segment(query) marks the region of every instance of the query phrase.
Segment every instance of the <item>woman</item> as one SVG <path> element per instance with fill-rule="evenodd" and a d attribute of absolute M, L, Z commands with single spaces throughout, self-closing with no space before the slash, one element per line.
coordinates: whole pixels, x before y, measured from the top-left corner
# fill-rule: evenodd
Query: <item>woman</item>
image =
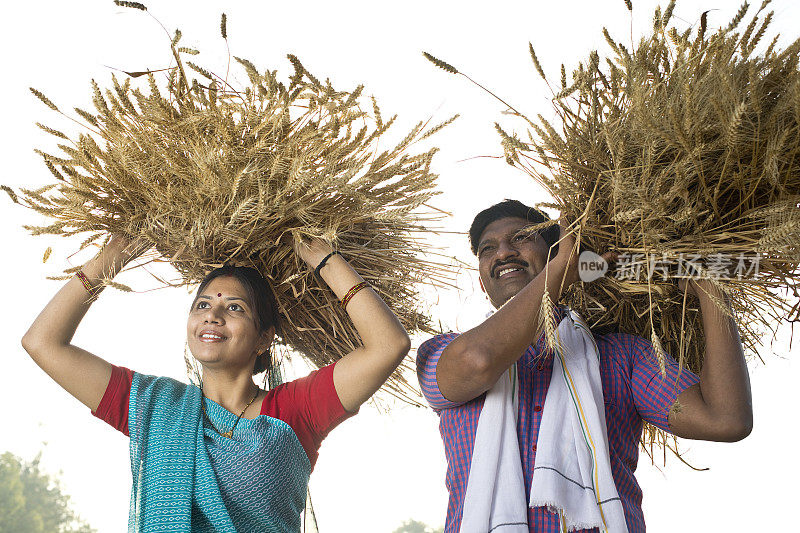
<path fill-rule="evenodd" d="M 341 256 L 319 239 L 295 247 L 300 258 L 320 275 L 345 307 L 364 344 L 333 364 L 268 391 L 259 389 L 251 377 L 269 365 L 269 349 L 278 325 L 275 303 L 268 285 L 253 268 L 227 267 L 213 271 L 200 285 L 187 321 L 188 346 L 202 369 L 200 388 L 167 378 L 147 376 L 116 366 L 70 343 L 105 274 L 114 274 L 138 255 L 133 244 L 116 236 L 59 291 L 38 316 L 22 340 L 24 348 L 46 373 L 99 417 L 130 436 L 133 480 L 129 529 L 135 531 L 299 531 L 307 484 L 321 441 L 334 426 L 354 413 L 388 378 L 409 350 L 409 336 L 386 305 Z"/>

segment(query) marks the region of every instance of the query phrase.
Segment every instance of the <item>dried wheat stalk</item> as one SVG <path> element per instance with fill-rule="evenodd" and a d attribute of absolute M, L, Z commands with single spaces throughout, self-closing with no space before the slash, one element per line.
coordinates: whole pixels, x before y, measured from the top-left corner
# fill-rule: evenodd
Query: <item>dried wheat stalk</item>
<path fill-rule="evenodd" d="M 498 127 L 507 162 L 525 171 L 548 190 L 554 201 L 541 206 L 556 208 L 568 219 L 580 221 L 583 244 L 600 253 L 611 249 L 625 255 L 643 254 L 642 274 L 626 280 L 612 274 L 593 283 L 575 285 L 563 300 L 597 328 L 606 327 L 652 339 L 654 354 L 663 366 L 663 352 L 668 352 L 693 371 L 700 370 L 705 349 L 701 319 L 696 301 L 686 300 L 675 282 L 677 260 L 697 256 L 701 277 L 712 278 L 729 298 L 748 357 L 755 357 L 764 332 L 774 332 L 781 321 L 800 319 L 798 297 L 800 256 L 800 39 L 781 51 L 775 39 L 761 52 L 757 45 L 764 39 L 773 14 L 763 14 L 770 0 L 766 0 L 745 25 L 746 2 L 728 25 L 711 32 L 705 12 L 697 29 L 672 26 L 673 0 L 664 11 L 656 9 L 652 30 L 630 50 L 602 29 L 611 51 L 606 59 L 594 52 L 574 70 L 570 84 L 562 64 L 560 85 L 552 100 L 559 124 L 552 125 L 540 115 L 534 122 L 512 108 L 511 112 L 524 119 L 529 129 L 525 140 Z M 742 256 L 748 268 L 758 256 L 758 272 L 739 277 L 734 270 Z M 642 443 L 669 442 L 656 428 L 647 428 Z M 657 264 L 646 261 L 652 256 L 669 264 L 647 281 Z M 460 73 L 456 68 L 436 58 L 436 65 L 449 72 Z M 542 66 L 531 48 L 535 70 L 546 80 Z M 722 257 L 733 261 L 726 268 Z"/>
<path fill-rule="evenodd" d="M 199 52 L 179 46 L 180 31 L 170 44 L 175 66 L 167 70 L 165 88 L 152 72 L 132 73 L 121 82 L 113 75 L 109 89 L 92 82 L 94 111 L 76 109 L 77 119 L 87 130 L 75 138 L 41 124 L 43 130 L 60 139 L 58 155 L 38 151 L 57 182 L 35 190 L 3 188 L 13 200 L 50 218 L 48 225 L 27 228 L 35 235 L 85 236 L 80 249 L 102 242 L 110 233 L 143 239 L 157 250 L 157 260 L 169 261 L 181 275 L 167 286 L 198 283 L 211 268 L 227 263 L 255 267 L 273 284 L 283 322 L 280 341 L 318 366 L 331 363 L 360 344 L 356 330 L 332 293 L 304 267 L 293 252 L 295 239 L 313 237 L 327 238 L 376 289 L 410 332 L 436 332 L 418 302 L 417 283 L 447 284 L 449 276 L 443 264 L 423 258 L 425 225 L 441 215 L 425 205 L 437 193 L 430 165 L 436 149 L 414 153 L 411 147 L 451 121 L 432 127 L 420 122 L 395 146 L 382 150 L 377 147 L 396 117 L 384 122 L 374 98 L 365 112 L 361 86 L 345 93 L 309 73 L 295 56 L 288 56 L 295 71 L 285 84 L 274 71 L 259 71 L 249 60 L 235 58 L 250 80 L 243 88 L 184 58 Z M 416 396 L 398 371 L 387 387 L 399 397 Z M 44 104 L 61 114 L 57 106 L 41 92 L 30 89 Z M 227 37 L 224 15 L 220 32 Z"/>

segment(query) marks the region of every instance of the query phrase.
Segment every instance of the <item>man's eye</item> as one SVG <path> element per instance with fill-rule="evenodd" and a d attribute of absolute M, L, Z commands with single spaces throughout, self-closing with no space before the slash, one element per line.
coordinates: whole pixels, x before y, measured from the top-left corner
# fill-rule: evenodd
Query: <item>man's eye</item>
<path fill-rule="evenodd" d="M 478 253 L 479 256 L 485 254 L 483 253 L 490 252 L 493 248 L 493 246 L 489 245 L 488 245 L 481 248 Z"/>

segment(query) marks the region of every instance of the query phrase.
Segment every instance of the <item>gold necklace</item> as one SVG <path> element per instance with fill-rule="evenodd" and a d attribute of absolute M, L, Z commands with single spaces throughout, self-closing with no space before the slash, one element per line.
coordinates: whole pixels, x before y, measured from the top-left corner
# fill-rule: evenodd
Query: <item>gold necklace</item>
<path fill-rule="evenodd" d="M 202 383 L 200 387 L 201 395 L 201 408 L 203 416 L 209 423 L 214 431 L 218 433 L 220 436 L 231 439 L 235 428 L 244 413 L 256 399 L 261 391 L 261 389 L 258 389 L 253 397 L 238 416 L 230 430 L 223 432 L 219 431 L 213 422 L 207 414 L 205 407 L 205 397 L 203 393 Z"/>

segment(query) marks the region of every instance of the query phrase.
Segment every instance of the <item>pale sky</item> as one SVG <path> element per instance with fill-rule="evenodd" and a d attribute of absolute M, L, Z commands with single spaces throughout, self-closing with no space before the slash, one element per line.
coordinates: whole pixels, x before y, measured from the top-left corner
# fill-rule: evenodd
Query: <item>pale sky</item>
<path fill-rule="evenodd" d="M 618 40 L 630 41 L 630 18 L 622 0 L 542 2 L 320 2 L 175 1 L 146 3 L 167 29 L 181 28 L 185 44 L 201 49 L 198 63 L 223 70 L 225 49 L 218 30 L 220 12 L 227 12 L 231 53 L 248 58 L 260 69 L 278 69 L 281 76 L 291 72 L 285 54 L 294 52 L 318 78 L 330 77 L 335 87 L 346 91 L 361 82 L 381 105 L 385 117 L 398 112 L 397 135 L 429 116 L 439 121 L 459 112 L 463 117 L 432 140 L 442 148 L 435 161 L 442 192 L 435 205 L 454 214 L 442 224 L 447 231 L 464 231 L 477 211 L 509 196 L 530 204 L 548 199 L 528 177 L 504 164 L 493 122 L 518 130 L 523 126 L 502 113 L 503 107 L 477 88 L 432 66 L 419 54 L 424 49 L 460 68 L 529 115 L 548 112 L 547 92 L 530 63 L 527 47 L 532 40 L 545 71 L 557 82 L 562 61 L 569 71 L 593 49 L 607 52 L 600 29 L 605 25 Z M 3 198 L 0 203 L 5 303 L 2 308 L 4 370 L 0 375 L 0 448 L 30 458 L 44 445 L 43 465 L 52 472 L 59 472 L 77 510 L 102 533 L 125 530 L 130 484 L 127 439 L 96 419 L 38 369 L 21 349 L 19 340 L 35 316 L 60 285 L 44 278 L 88 257 L 67 258 L 81 238 L 30 237 L 21 225 L 42 223 L 42 219 Z M 168 43 L 162 30 L 148 15 L 114 6 L 111 0 L 74 2 L 49 1 L 8 3 L 4 8 L 4 82 L 0 87 L 4 111 L 2 185 L 35 188 L 51 182 L 51 176 L 32 148 L 55 150 L 55 142 L 34 125 L 37 121 L 74 131 L 28 93 L 29 85 L 44 91 L 60 108 L 89 107 L 91 77 L 103 85 L 110 82 L 109 66 L 131 71 L 169 66 Z M 800 462 L 796 454 L 799 362 L 790 356 L 789 329 L 783 328 L 777 341 L 760 352 L 765 363 L 751 364 L 755 417 L 754 434 L 739 444 L 683 442 L 687 460 L 710 471 L 695 473 L 674 459 L 657 470 L 642 453 L 638 473 L 649 531 L 757 531 L 792 528 Z M 446 510 L 445 461 L 435 415 L 430 410 L 398 406 L 387 413 L 365 406 L 359 415 L 336 429 L 324 443 L 310 485 L 322 532 L 390 532 L 409 517 L 442 526 Z M 74 342 L 113 362 L 146 373 L 185 379 L 182 357 L 189 293 L 173 289 L 133 294 L 106 291 L 89 312 Z M 440 292 L 429 303 L 434 318 L 453 330 L 466 330 L 490 310 L 471 272 L 461 272 L 462 292 Z M 693 25 L 707 8 L 711 27 L 726 24 L 740 4 L 730 0 L 679 1 L 675 16 Z M 790 0 L 775 1 L 775 30 L 784 33 L 784 46 L 799 34 L 800 6 Z M 464 261 L 472 261 L 464 235 L 441 234 L 433 241 Z M 634 36 L 648 30 L 655 2 L 634 0 Z M 141 290 L 155 285 L 139 272 L 118 279 Z M 55 251 L 46 265 L 40 260 L 48 245 Z M 298 377 L 308 371 L 298 363 L 293 370 Z"/>

